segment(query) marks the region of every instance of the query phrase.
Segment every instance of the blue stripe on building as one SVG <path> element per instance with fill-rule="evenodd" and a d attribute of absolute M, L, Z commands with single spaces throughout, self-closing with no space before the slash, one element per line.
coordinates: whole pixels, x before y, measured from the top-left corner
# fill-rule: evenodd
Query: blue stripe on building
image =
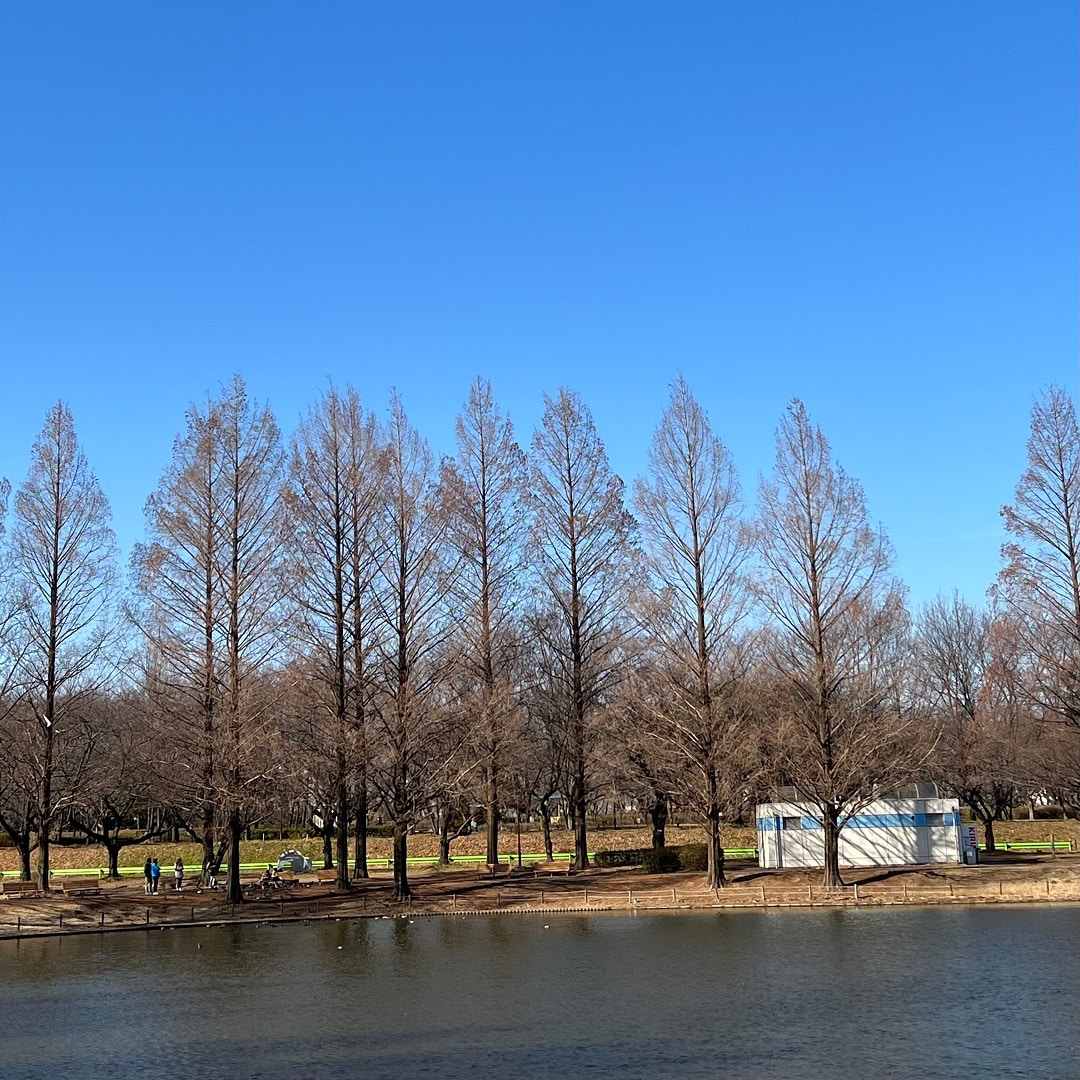
<path fill-rule="evenodd" d="M 926 813 L 908 814 L 875 814 L 857 815 L 841 822 L 843 828 L 866 829 L 886 829 L 940 827 L 955 827 L 959 822 L 958 814 L 948 812 L 941 814 L 932 814 L 935 818 L 940 816 L 943 820 L 931 826 Z M 784 818 L 770 816 L 757 819 L 757 829 L 767 832 L 784 830 Z M 812 817 L 801 816 L 798 829 L 809 831 L 823 829 L 821 823 Z"/>

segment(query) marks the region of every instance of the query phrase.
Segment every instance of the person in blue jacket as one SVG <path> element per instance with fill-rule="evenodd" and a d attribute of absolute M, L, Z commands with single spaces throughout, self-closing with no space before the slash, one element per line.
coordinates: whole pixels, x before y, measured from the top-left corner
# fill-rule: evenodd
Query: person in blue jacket
<path fill-rule="evenodd" d="M 155 857 L 151 862 L 151 894 L 157 894 L 160 875 L 160 867 Z"/>

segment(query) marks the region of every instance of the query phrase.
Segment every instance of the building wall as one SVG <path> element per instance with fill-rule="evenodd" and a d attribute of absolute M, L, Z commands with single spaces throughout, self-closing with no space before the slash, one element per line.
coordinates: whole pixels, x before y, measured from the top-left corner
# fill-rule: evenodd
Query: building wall
<path fill-rule="evenodd" d="M 841 866 L 857 867 L 938 863 L 957 863 L 962 861 L 959 806 L 956 799 L 912 799 L 880 800 L 871 804 L 843 824 L 840 835 L 839 853 Z M 818 867 L 824 865 L 824 833 L 820 822 L 805 813 L 805 807 L 794 803 L 759 804 L 757 814 L 759 864 L 764 867 Z"/>

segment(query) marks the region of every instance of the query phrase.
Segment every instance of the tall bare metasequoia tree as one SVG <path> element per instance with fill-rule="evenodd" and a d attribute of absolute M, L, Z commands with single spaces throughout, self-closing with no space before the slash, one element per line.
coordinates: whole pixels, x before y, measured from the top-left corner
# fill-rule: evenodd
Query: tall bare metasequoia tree
<path fill-rule="evenodd" d="M 435 465 L 429 446 L 409 423 L 399 397 L 394 395 L 385 433 L 385 506 L 378 525 L 380 547 L 379 576 L 375 590 L 381 625 L 374 676 L 378 682 L 373 723 L 381 763 L 375 779 L 393 824 L 393 856 L 396 899 L 405 900 L 411 896 L 407 862 L 407 835 L 424 803 L 425 783 L 445 748 L 440 737 L 443 711 L 438 692 L 444 675 L 437 660 L 446 643 L 450 626 L 446 601 L 453 583 L 446 564 L 446 516 L 439 504 Z"/>
<path fill-rule="evenodd" d="M 19 647 L 18 681 L 33 777 L 38 848 L 37 879 L 43 891 L 49 888 L 50 839 L 56 815 L 76 794 L 93 745 L 92 732 L 84 704 L 107 679 L 106 656 L 110 629 L 107 615 L 114 588 L 116 547 L 107 502 L 77 441 L 71 411 L 60 402 L 48 412 L 43 430 L 34 443 L 30 473 L 16 495 L 11 551 L 13 585 L 20 599 L 17 620 Z"/>
<path fill-rule="evenodd" d="M 513 620 L 520 596 L 526 520 L 524 511 L 525 457 L 514 440 L 512 426 L 495 405 L 489 382 L 477 378 L 456 424 L 457 458 L 444 463 L 442 474 L 443 497 L 448 518 L 448 541 L 459 555 L 460 565 L 455 588 L 463 704 L 470 717 L 471 744 L 480 761 L 486 808 L 487 862 L 493 864 L 499 860 L 500 773 L 519 713 L 513 688 L 513 669 L 516 635 Z"/>
<path fill-rule="evenodd" d="M 299 648 L 310 662 L 304 673 L 317 702 L 311 754 L 329 760 L 333 795 L 338 889 L 350 888 L 348 830 L 355 809 L 358 831 L 366 833 L 366 811 L 351 804 L 354 791 L 365 786 L 368 681 L 366 669 L 370 647 L 368 603 L 375 564 L 373 541 L 375 523 L 382 506 L 382 454 L 374 417 L 363 410 L 358 395 L 350 388 L 342 395 L 329 390 L 301 424 L 292 442 L 290 480 L 287 496 L 292 556 L 292 592 L 299 609 Z M 367 876 L 366 858 L 359 859 L 358 874 Z"/>
<path fill-rule="evenodd" d="M 140 584 L 147 601 L 141 619 L 149 638 L 151 688 L 160 707 L 169 713 L 168 729 L 176 750 L 168 764 L 172 777 L 203 809 L 204 865 L 214 858 L 213 837 L 222 824 L 227 830 L 229 854 L 228 896 L 233 903 L 242 901 L 239 879 L 239 844 L 246 816 L 254 810 L 256 795 L 268 782 L 268 734 L 272 727 L 273 680 L 267 676 L 281 655 L 284 594 L 282 500 L 284 460 L 277 425 L 269 410 L 252 402 L 238 376 L 205 410 L 190 410 L 186 435 L 177 441 L 174 457 L 147 509 L 152 542 L 139 553 Z"/>
<path fill-rule="evenodd" d="M 808 816 L 816 817 L 825 833 L 825 886 L 840 886 L 839 835 L 846 816 L 919 766 L 919 754 L 898 709 L 897 685 L 905 616 L 899 588 L 889 574 L 891 551 L 884 535 L 870 527 L 862 487 L 833 462 L 828 442 L 809 417 L 803 403 L 795 399 L 777 429 L 774 475 L 761 481 L 756 532 L 761 571 L 754 578 L 754 592 L 771 622 L 770 657 L 776 680 L 772 704 L 773 762 L 779 781 L 795 786 Z"/>
<path fill-rule="evenodd" d="M 622 480 L 610 471 L 606 453 L 589 411 L 577 394 L 563 388 L 555 398 L 546 397 L 541 425 L 533 438 L 528 505 L 532 514 L 531 546 L 534 570 L 540 581 L 540 606 L 533 626 L 553 667 L 548 676 L 559 689 L 562 742 L 568 764 L 569 801 L 574 820 L 575 869 L 589 867 L 586 822 L 589 787 L 589 768 L 602 706 L 609 701 L 619 675 L 618 650 L 628 631 L 627 608 L 633 578 L 634 522 L 624 506 Z"/>
<path fill-rule="evenodd" d="M 1028 658 L 1026 668 L 1028 690 L 1047 719 L 1055 719 L 1080 729 L 1080 438 L 1074 402 L 1062 388 L 1050 388 L 1033 406 L 1028 451 L 1028 466 L 1016 488 L 1015 502 L 1001 509 L 1006 529 L 1016 539 L 1002 548 L 1006 564 L 1000 574 L 996 594 L 1019 629 Z"/>
<path fill-rule="evenodd" d="M 668 406 L 650 444 L 647 477 L 635 484 L 634 502 L 656 594 L 648 622 L 655 661 L 648 676 L 658 685 L 642 699 L 654 706 L 645 720 L 642 741 L 666 790 L 704 823 L 708 838 L 708 881 L 711 888 L 725 884 L 720 821 L 737 807 L 748 782 L 743 751 L 753 748 L 744 723 L 749 697 L 739 691 L 747 666 L 735 635 L 748 607 L 744 568 L 751 545 L 740 520 L 740 491 L 733 462 L 682 377 L 672 387 Z"/>

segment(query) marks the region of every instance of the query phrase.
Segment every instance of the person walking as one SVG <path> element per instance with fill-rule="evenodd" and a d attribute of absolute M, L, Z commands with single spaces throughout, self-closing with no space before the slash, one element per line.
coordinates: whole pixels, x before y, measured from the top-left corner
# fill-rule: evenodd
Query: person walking
<path fill-rule="evenodd" d="M 178 857 L 175 863 L 174 868 L 175 889 L 178 893 L 182 891 L 182 884 L 184 873 L 184 866 L 182 858 Z"/>
<path fill-rule="evenodd" d="M 152 882 L 152 868 L 151 859 L 147 858 L 145 862 L 143 870 L 144 874 L 144 890 L 147 896 L 151 894 Z"/>
<path fill-rule="evenodd" d="M 156 858 L 151 860 L 151 895 L 157 895 L 160 874 L 160 868 Z"/>

